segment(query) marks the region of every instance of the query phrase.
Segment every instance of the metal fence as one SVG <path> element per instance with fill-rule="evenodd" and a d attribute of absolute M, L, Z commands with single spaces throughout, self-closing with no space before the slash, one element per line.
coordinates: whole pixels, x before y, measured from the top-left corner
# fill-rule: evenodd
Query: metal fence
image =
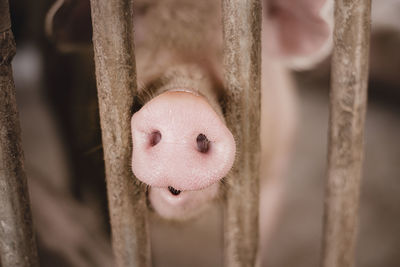
<path fill-rule="evenodd" d="M 131 109 L 136 91 L 136 72 L 133 39 L 133 0 L 91 0 L 96 71 L 109 204 L 114 254 L 118 266 L 150 266 L 150 244 L 148 230 L 145 191 L 132 175 L 130 168 L 131 145 L 130 140 L 130 125 Z M 363 133 L 366 107 L 371 1 L 367 0 L 335 0 L 335 13 L 334 47 L 332 65 L 332 81 L 329 129 L 328 176 L 325 206 L 323 246 L 321 265 L 325 267 L 353 267 L 357 224 L 358 203 L 363 153 Z M 260 148 L 259 131 L 260 116 L 261 14 L 261 0 L 222 0 L 223 22 L 225 81 L 228 90 L 227 121 L 228 126 L 236 138 L 239 154 L 231 174 L 227 177 L 228 189 L 226 193 L 224 234 L 225 238 L 224 266 L 255 266 L 257 257 L 258 231 L 258 176 Z M 38 261 L 32 226 L 20 138 L 20 133 L 11 68 L 11 60 L 16 51 L 10 24 L 8 0 L 0 0 L 0 258 L 2 267 L 21 266 L 38 266 Z"/>

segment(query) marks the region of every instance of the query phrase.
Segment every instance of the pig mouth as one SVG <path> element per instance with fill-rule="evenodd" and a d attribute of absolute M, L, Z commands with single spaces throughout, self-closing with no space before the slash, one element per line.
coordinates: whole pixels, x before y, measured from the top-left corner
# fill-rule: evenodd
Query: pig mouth
<path fill-rule="evenodd" d="M 172 194 L 175 196 L 177 196 L 183 191 L 179 190 L 178 190 L 171 186 L 168 186 L 168 189 L 171 193 Z"/>
<path fill-rule="evenodd" d="M 152 188 L 156 188 L 164 190 L 170 193 L 173 197 L 177 197 L 180 196 L 185 192 L 200 192 L 208 188 L 213 186 L 213 184 L 211 185 L 206 187 L 198 190 L 181 190 L 177 189 L 172 186 L 162 187 L 154 187 Z M 153 186 L 147 185 L 147 191 Z"/>
<path fill-rule="evenodd" d="M 175 220 L 181 220 L 193 218 L 196 214 L 200 214 L 203 210 L 207 208 L 214 198 L 215 199 L 218 195 L 219 187 L 219 183 L 215 183 L 209 187 L 197 191 L 187 190 L 178 190 L 172 186 L 164 187 L 149 187 L 147 198 L 149 207 L 163 218 Z M 178 195 L 174 195 L 174 193 L 179 193 Z"/>

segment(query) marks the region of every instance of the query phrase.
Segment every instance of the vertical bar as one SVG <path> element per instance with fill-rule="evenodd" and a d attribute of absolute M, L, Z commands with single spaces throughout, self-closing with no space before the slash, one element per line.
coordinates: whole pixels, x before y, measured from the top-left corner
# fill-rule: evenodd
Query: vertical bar
<path fill-rule="evenodd" d="M 224 254 L 224 264 L 229 267 L 250 266 L 255 266 L 257 256 L 258 238 L 259 167 L 260 145 L 260 122 L 261 42 L 261 4 L 259 0 L 222 0 L 223 22 L 225 83 L 228 95 L 226 108 L 227 124 L 235 137 L 238 154 L 232 170 L 227 180 L 228 189 L 226 193 L 225 217 Z"/>
<path fill-rule="evenodd" d="M 22 267 L 34 267 L 39 265 L 38 260 L 36 244 L 33 231 L 31 214 L 27 184 L 27 180 L 23 164 L 23 154 L 21 142 L 19 121 L 15 93 L 15 89 L 12 75 L 11 60 L 15 54 L 16 48 L 14 38 L 11 29 L 8 0 L 0 0 L 0 266 L 7 267 L 21 266 Z"/>
<path fill-rule="evenodd" d="M 330 115 L 327 182 L 324 221 L 324 232 L 322 254 L 322 267 L 349 267 L 354 265 L 355 247 L 357 233 L 359 200 L 362 164 L 363 158 L 363 135 L 367 98 L 367 88 L 369 57 L 370 22 L 371 0 L 335 0 L 335 7 L 334 52 L 333 50 L 330 101 Z"/>
<path fill-rule="evenodd" d="M 132 149 L 131 145 L 130 122 L 134 96 L 136 92 L 136 69 L 134 52 L 133 5 L 132 0 L 91 0 L 91 8 L 97 85 L 106 173 L 108 195 L 112 234 L 112 239 L 114 254 L 116 258 L 117 266 L 150 266 L 150 248 L 147 219 L 147 211 L 145 197 L 145 192 L 131 172 L 130 163 Z"/>

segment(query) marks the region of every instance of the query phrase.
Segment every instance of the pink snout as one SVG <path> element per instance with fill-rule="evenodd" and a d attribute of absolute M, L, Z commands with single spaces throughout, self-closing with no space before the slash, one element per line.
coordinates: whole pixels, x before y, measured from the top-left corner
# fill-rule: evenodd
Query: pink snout
<path fill-rule="evenodd" d="M 172 195 L 177 195 L 182 191 L 203 189 L 215 183 L 225 176 L 231 168 L 235 157 L 235 142 L 231 133 L 225 125 L 220 115 L 215 112 L 204 97 L 185 91 L 169 91 L 154 98 L 132 116 L 132 140 L 133 144 L 132 169 L 137 178 L 150 186 L 168 189 Z"/>

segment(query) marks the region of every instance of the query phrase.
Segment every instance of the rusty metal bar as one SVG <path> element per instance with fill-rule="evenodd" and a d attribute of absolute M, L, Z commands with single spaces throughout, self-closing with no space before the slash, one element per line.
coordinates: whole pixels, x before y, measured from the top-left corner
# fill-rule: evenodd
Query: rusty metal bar
<path fill-rule="evenodd" d="M 335 0 L 335 9 L 334 48 L 332 62 L 330 102 L 330 115 L 327 182 L 324 221 L 324 232 L 322 254 L 322 267 L 349 267 L 354 265 L 355 247 L 357 233 L 359 200 L 363 155 L 363 136 L 367 99 L 367 89 L 369 52 L 371 0 Z"/>
<path fill-rule="evenodd" d="M 0 0 L 0 266 L 7 267 L 12 267 L 16 266 L 25 267 L 32 267 L 39 266 L 38 260 L 36 243 L 33 232 L 32 221 L 27 184 L 27 180 L 23 164 L 23 154 L 20 133 L 20 129 L 11 64 L 12 59 L 15 55 L 16 49 L 14 38 L 11 29 L 11 25 L 8 0 Z"/>
<path fill-rule="evenodd" d="M 226 194 L 224 236 L 224 265 L 231 267 L 255 266 L 257 258 L 258 236 L 259 168 L 260 144 L 260 111 L 261 39 L 261 4 L 259 0 L 222 0 L 223 20 L 224 56 L 225 81 L 228 95 L 226 108 L 227 124 L 235 138 L 238 153 L 231 173 L 227 179 L 228 188 Z"/>
<path fill-rule="evenodd" d="M 97 84 L 104 154 L 110 215 L 112 231 L 112 240 L 114 253 L 118 267 L 129 266 L 150 266 L 150 244 L 148 231 L 146 199 L 145 192 L 131 172 L 130 163 L 132 149 L 131 145 L 130 122 L 134 96 L 137 88 L 136 81 L 136 69 L 134 52 L 133 21 L 133 0 L 91 0 L 91 8 Z"/>

